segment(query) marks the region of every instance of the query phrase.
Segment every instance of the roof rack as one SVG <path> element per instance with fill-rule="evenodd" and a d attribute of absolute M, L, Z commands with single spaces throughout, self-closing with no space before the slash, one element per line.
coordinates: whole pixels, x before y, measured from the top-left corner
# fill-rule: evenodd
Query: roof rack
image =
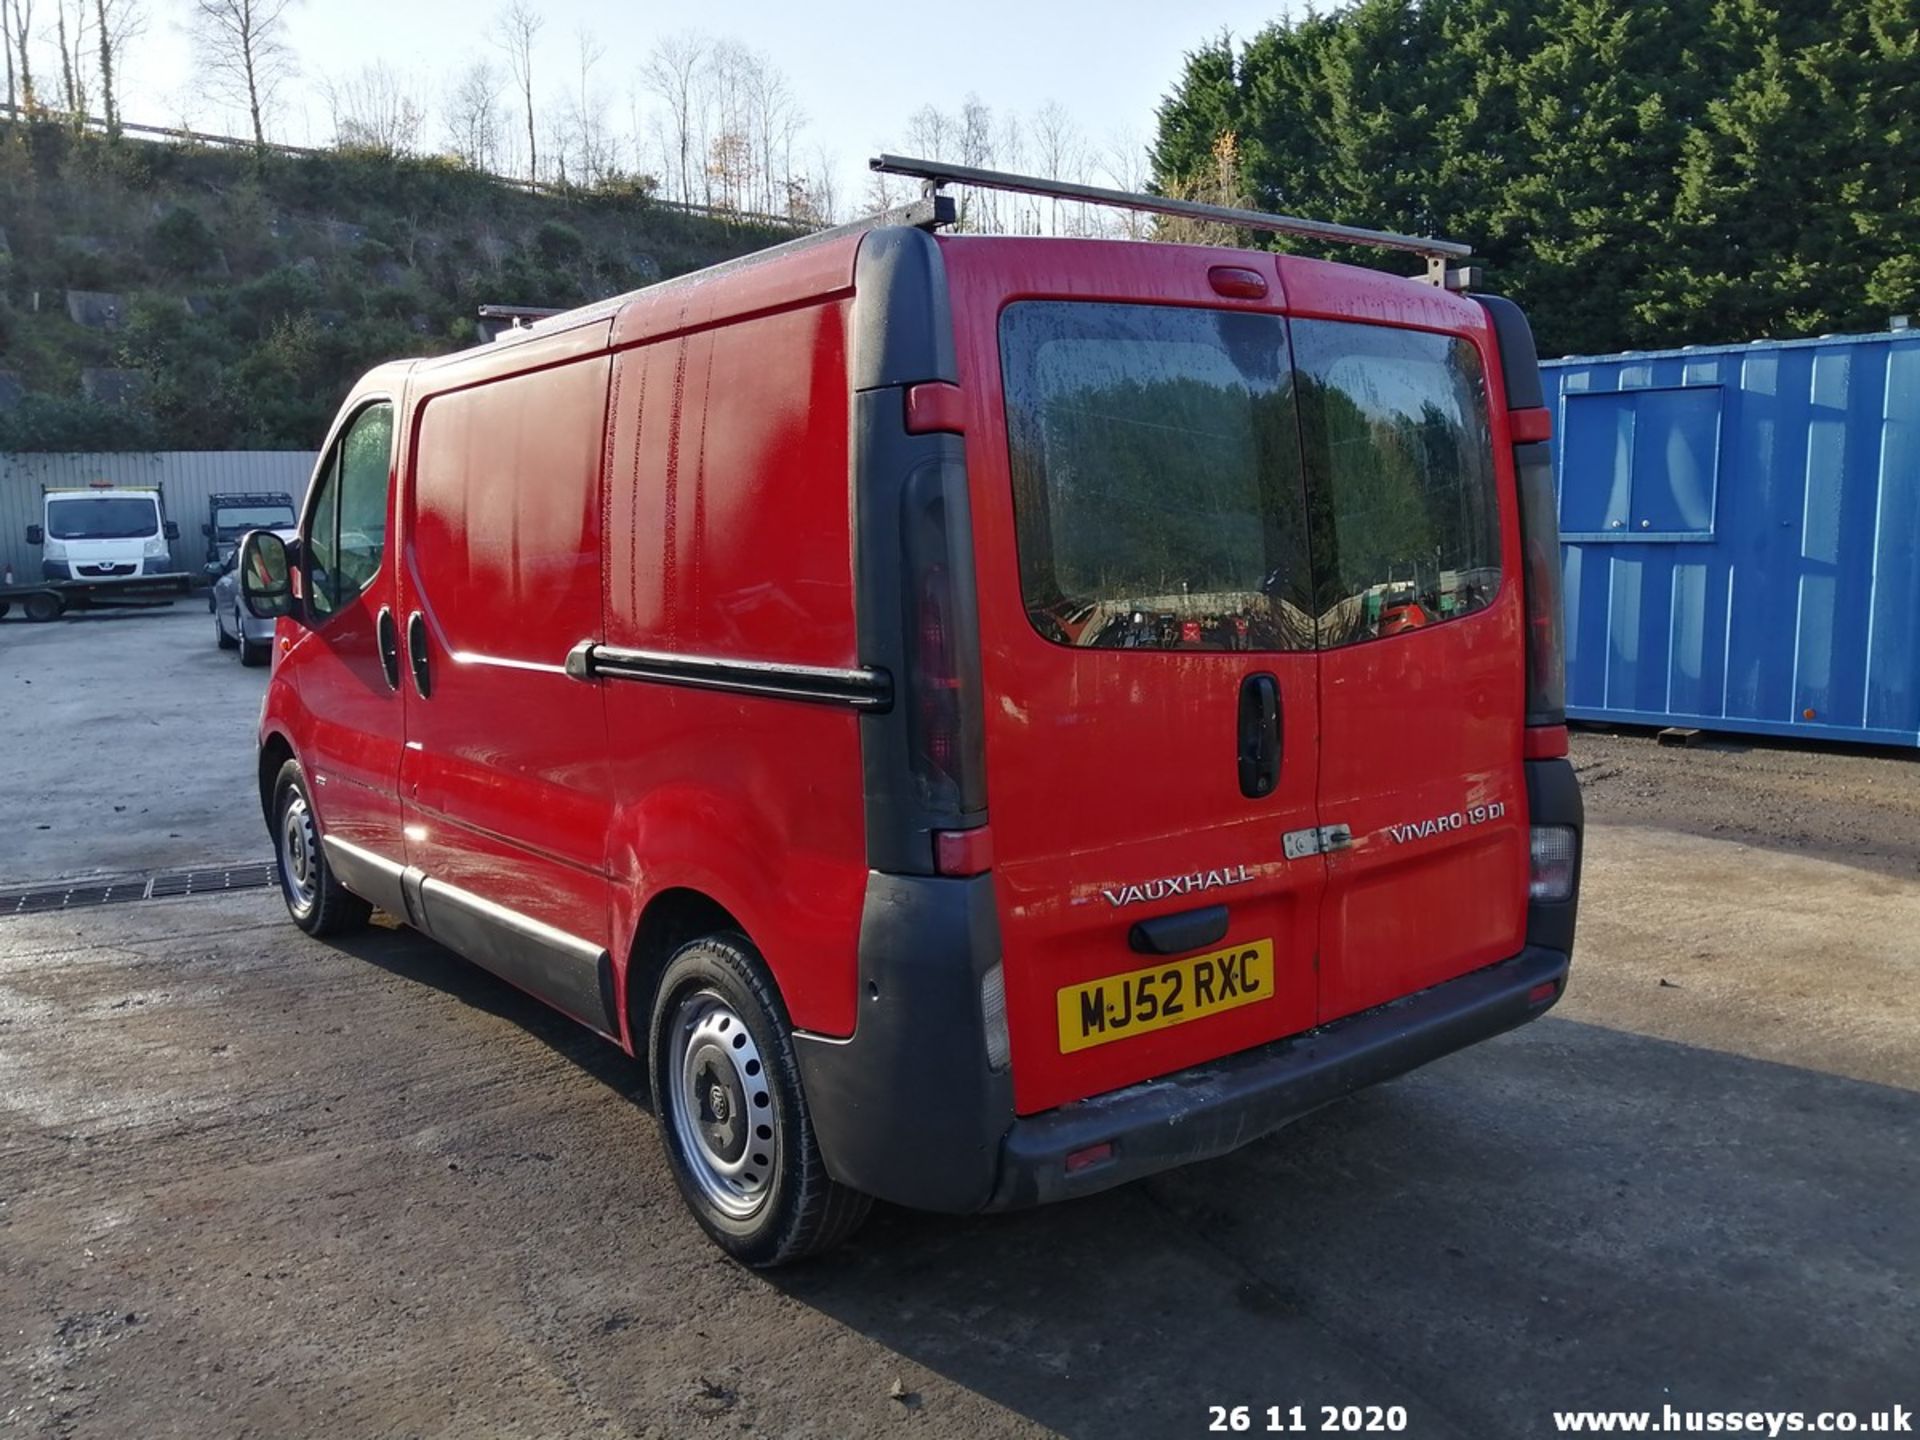
<path fill-rule="evenodd" d="M 1117 207 L 1328 241 L 1402 251 L 1420 255 L 1427 260 L 1426 280 L 1449 289 L 1463 289 L 1478 282 L 1477 269 L 1449 266 L 1448 261 L 1471 257 L 1471 247 L 1462 243 L 1135 192 L 1125 191 L 882 153 L 868 161 L 872 171 L 922 179 L 930 197 L 950 183 Z"/>

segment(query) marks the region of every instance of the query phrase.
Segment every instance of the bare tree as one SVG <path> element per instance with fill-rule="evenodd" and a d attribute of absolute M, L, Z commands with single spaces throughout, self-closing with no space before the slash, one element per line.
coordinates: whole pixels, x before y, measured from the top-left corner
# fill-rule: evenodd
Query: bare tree
<path fill-rule="evenodd" d="M 533 47 L 545 20 L 527 0 L 513 0 L 497 17 L 495 25 L 496 43 L 505 54 L 514 83 L 524 102 L 526 135 L 528 148 L 527 173 L 529 181 L 538 180 L 538 148 L 533 91 Z"/>
<path fill-rule="evenodd" d="M 643 68 L 643 82 L 667 107 L 666 159 L 676 184 L 676 197 L 684 204 L 694 199 L 693 171 L 703 148 L 697 135 L 696 104 L 711 45 L 698 34 L 683 33 L 663 38 L 655 44 Z"/>
<path fill-rule="evenodd" d="M 299 0 L 189 0 L 204 67 L 216 90 L 238 103 L 246 105 L 256 148 L 266 149 L 263 115 L 280 83 L 293 72 L 293 60 L 284 38 L 286 15 Z"/>
<path fill-rule="evenodd" d="M 446 143 L 453 154 L 471 169 L 492 173 L 499 167 L 502 136 L 499 104 L 501 81 L 497 72 L 485 59 L 474 58 L 460 74 L 449 91 L 445 103 Z"/>
<path fill-rule="evenodd" d="M 577 172 L 582 183 L 593 183 L 604 179 L 613 168 L 613 157 L 607 134 L 604 101 L 591 85 L 592 69 L 606 56 L 605 46 L 584 26 L 577 30 L 578 93 L 571 98 L 572 143 L 577 149 Z"/>
<path fill-rule="evenodd" d="M 1106 181 L 1114 188 L 1135 193 L 1145 193 L 1151 189 L 1153 178 L 1146 144 L 1137 132 L 1126 131 L 1114 135 L 1107 148 L 1104 167 Z M 1153 217 L 1142 211 L 1122 209 L 1114 212 L 1115 219 L 1110 223 L 1113 230 L 1126 239 L 1146 239 L 1152 234 Z"/>
<path fill-rule="evenodd" d="M 1050 179 L 1074 182 L 1082 182 L 1084 150 L 1077 127 L 1070 114 L 1055 101 L 1049 100 L 1035 112 L 1032 126 L 1037 150 L 1036 158 L 1041 174 Z M 1055 235 L 1063 233 L 1061 201 L 1056 197 L 1049 200 L 1050 217 L 1049 230 Z M 1085 219 L 1083 215 L 1073 217 L 1076 223 Z M 1072 207 L 1083 212 L 1085 207 Z"/>
<path fill-rule="evenodd" d="M 94 0 L 103 111 L 108 135 L 117 139 L 121 132 L 121 118 L 116 87 L 116 77 L 127 46 L 143 32 L 146 18 L 140 0 Z"/>
<path fill-rule="evenodd" d="M 11 0 L 0 0 L 0 51 L 4 51 L 7 93 L 7 104 L 10 120 L 17 103 L 16 76 L 14 61 Z"/>
<path fill-rule="evenodd" d="M 73 0 L 74 8 L 73 25 L 69 27 L 68 0 L 55 0 L 56 14 L 55 38 L 61 65 L 62 101 L 69 123 L 77 130 L 84 128 L 87 110 L 86 72 L 83 58 L 88 23 L 85 0 Z"/>
<path fill-rule="evenodd" d="M 357 74 L 338 84 L 330 80 L 323 83 L 338 147 L 370 150 L 389 155 L 400 155 L 414 151 L 427 115 L 408 83 L 381 59 L 361 69 Z"/>
<path fill-rule="evenodd" d="M 1242 171 L 1242 159 L 1237 135 L 1229 130 L 1216 137 L 1207 166 L 1191 175 L 1168 177 L 1163 192 L 1172 197 L 1232 208 L 1250 208 L 1252 203 Z M 1153 220 L 1153 239 L 1177 243 L 1236 246 L 1244 243 L 1242 234 L 1231 225 L 1182 217 L 1156 216 Z"/>

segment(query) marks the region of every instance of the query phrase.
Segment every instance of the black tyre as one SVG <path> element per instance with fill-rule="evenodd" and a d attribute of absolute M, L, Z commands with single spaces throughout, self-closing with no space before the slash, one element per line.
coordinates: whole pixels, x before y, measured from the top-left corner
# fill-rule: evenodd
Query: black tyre
<path fill-rule="evenodd" d="M 321 937 L 343 933 L 366 926 L 372 912 L 370 903 L 342 887 L 326 862 L 304 773 L 298 761 L 289 759 L 282 767 L 275 782 L 273 807 L 277 870 L 286 905 L 295 923 L 310 935 Z"/>
<path fill-rule="evenodd" d="M 236 614 L 235 622 L 239 637 L 237 642 L 240 653 L 239 657 L 242 666 L 255 667 L 267 665 L 271 657 L 271 642 L 256 642 L 248 638 L 245 633 L 243 620 Z"/>
<path fill-rule="evenodd" d="M 228 633 L 216 610 L 214 613 L 217 645 L 220 649 L 227 650 L 235 649 L 241 643 Z"/>
<path fill-rule="evenodd" d="M 41 622 L 51 621 L 60 617 L 65 607 L 60 597 L 50 592 L 35 592 L 27 595 L 22 602 L 23 612 L 28 621 Z"/>
<path fill-rule="evenodd" d="M 663 1146 L 684 1199 L 706 1232 L 732 1256 L 750 1266 L 769 1269 L 833 1248 L 854 1233 L 871 1209 L 871 1198 L 833 1182 L 824 1168 L 802 1089 L 784 1006 L 752 944 L 739 934 L 719 934 L 690 942 L 673 955 L 659 984 L 650 1025 L 651 1075 Z"/>

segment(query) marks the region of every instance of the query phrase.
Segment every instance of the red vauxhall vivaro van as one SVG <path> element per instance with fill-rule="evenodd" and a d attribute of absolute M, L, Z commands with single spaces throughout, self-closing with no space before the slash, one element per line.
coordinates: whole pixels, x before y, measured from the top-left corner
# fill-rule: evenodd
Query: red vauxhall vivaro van
<path fill-rule="evenodd" d="M 882 223 L 839 230 L 543 321 L 464 354 L 382 366 L 355 387 L 326 442 L 295 542 L 251 535 L 242 561 L 249 607 L 281 616 L 260 733 L 259 788 L 293 919 L 316 936 L 363 923 L 375 904 L 599 1032 L 646 1063 L 670 1167 L 702 1226 L 741 1260 L 774 1265 L 844 1238 L 874 1198 L 961 1213 L 1062 1200 L 1232 1149 L 1340 1096 L 1541 1015 L 1562 993 L 1573 939 L 1583 812 L 1566 754 L 1549 428 L 1527 322 L 1510 302 L 1291 255 L 1162 244 L 960 235 Z"/>

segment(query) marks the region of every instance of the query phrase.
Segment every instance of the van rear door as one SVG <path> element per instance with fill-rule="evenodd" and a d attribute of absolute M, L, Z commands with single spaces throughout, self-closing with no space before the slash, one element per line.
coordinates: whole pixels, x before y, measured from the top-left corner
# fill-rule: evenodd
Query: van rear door
<path fill-rule="evenodd" d="M 1461 304 L 1460 334 L 1304 316 L 1290 320 L 1307 486 L 1314 503 L 1321 722 L 1318 810 L 1327 837 L 1328 885 L 1320 922 L 1320 1022 L 1354 1013 L 1513 955 L 1525 945 L 1529 856 L 1522 737 L 1526 664 L 1517 503 L 1507 446 L 1494 444 L 1489 396 L 1494 348 L 1479 310 Z"/>
<path fill-rule="evenodd" d="M 1029 299 L 1000 308 L 996 327 L 969 334 L 963 373 L 1007 445 L 968 443 L 980 595 L 988 779 L 1016 1108 L 1026 1114 L 1256 1045 L 1312 1026 L 1316 1012 L 1315 950 L 1325 868 L 1314 843 L 1320 725 L 1304 483 L 1285 325 L 1279 314 L 1192 306 Z"/>

